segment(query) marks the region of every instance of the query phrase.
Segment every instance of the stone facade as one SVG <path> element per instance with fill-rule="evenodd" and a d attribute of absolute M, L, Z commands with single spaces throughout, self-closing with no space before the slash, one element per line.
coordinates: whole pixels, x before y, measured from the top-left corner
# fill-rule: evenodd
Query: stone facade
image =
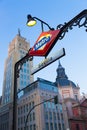
<path fill-rule="evenodd" d="M 58 95 L 58 89 L 55 85 L 54 83 L 44 80 L 39 78 L 39 79 L 32 84 L 31 85 L 29 88 L 29 89 L 23 91 L 26 91 L 26 93 L 24 92 L 25 93 L 24 96 L 20 97 L 20 99 L 18 101 L 18 118 L 17 116 L 18 124 L 17 130 L 24 130 L 25 126 L 26 118 L 29 112 L 35 105 L 37 105 L 38 106 L 34 108 L 30 113 L 28 119 L 27 124 L 26 126 L 28 130 L 64 130 L 64 121 L 63 116 L 62 105 L 58 103 L 59 104 L 55 105 L 54 100 L 50 100 L 50 101 L 44 102 L 44 101 L 45 101 L 52 98 L 56 95 Z M 41 104 L 39 105 L 36 104 Z"/>

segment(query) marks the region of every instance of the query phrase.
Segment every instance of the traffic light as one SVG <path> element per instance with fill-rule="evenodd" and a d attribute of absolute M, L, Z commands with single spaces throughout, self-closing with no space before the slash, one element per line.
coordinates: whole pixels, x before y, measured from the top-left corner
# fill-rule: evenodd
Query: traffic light
<path fill-rule="evenodd" d="M 55 96 L 54 99 L 54 103 L 57 104 L 58 104 L 58 96 Z"/>

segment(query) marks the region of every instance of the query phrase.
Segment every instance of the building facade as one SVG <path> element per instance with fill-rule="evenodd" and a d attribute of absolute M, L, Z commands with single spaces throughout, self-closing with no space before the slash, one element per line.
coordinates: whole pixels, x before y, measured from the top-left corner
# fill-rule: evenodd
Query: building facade
<path fill-rule="evenodd" d="M 73 104 L 78 103 L 80 99 L 80 89 L 78 85 L 76 86 L 74 82 L 68 79 L 68 78 L 65 72 L 65 68 L 63 68 L 59 60 L 59 64 L 57 70 L 56 69 L 57 73 L 56 82 L 59 92 L 62 102 L 63 107 L 63 111 L 65 123 L 65 127 L 67 130 L 70 129 L 69 123 L 68 119 L 73 116 L 73 112 L 72 108 Z"/>
<path fill-rule="evenodd" d="M 78 100 L 80 99 L 80 89 L 78 85 L 76 86 L 74 82 L 68 79 L 67 74 L 66 76 L 65 70 L 62 66 L 59 60 L 59 64 L 57 70 L 57 74 L 56 81 L 59 91 L 60 94 L 62 99 L 70 98 Z"/>
<path fill-rule="evenodd" d="M 10 104 L 6 104 L 5 106 L 1 106 L 0 109 L 0 130 L 12 130 L 12 119 L 13 107 L 12 103 L 8 103 Z"/>
<path fill-rule="evenodd" d="M 72 109 L 73 111 L 73 115 L 70 119 L 69 117 L 70 130 L 74 130 L 72 129 L 77 130 L 87 130 L 87 99 L 85 98 L 84 100 L 79 102 L 79 103 L 73 105 Z"/>
<path fill-rule="evenodd" d="M 26 39 L 21 36 L 20 33 L 17 35 L 16 36 L 9 45 L 8 50 L 8 56 L 5 62 L 4 73 L 3 87 L 2 98 L 2 105 L 4 105 L 10 102 L 12 102 L 13 98 L 14 84 L 14 69 L 15 63 L 27 54 L 30 47 L 29 43 L 26 40 Z M 25 87 L 32 82 L 33 82 L 33 77 L 30 75 L 31 71 L 30 73 L 32 66 L 32 62 L 28 61 L 29 62 L 24 63 L 20 72 L 20 76 L 17 82 L 17 88 L 20 89 L 24 88 Z"/>
<path fill-rule="evenodd" d="M 44 102 L 44 101 L 45 101 L 52 98 L 56 95 L 58 95 L 58 89 L 55 85 L 55 84 L 49 81 L 38 78 L 37 81 L 36 81 L 29 86 L 25 89 L 22 91 L 24 91 L 24 95 L 18 100 L 18 109 L 17 126 L 17 130 L 24 130 L 26 126 L 27 130 L 64 130 L 64 121 L 63 116 L 62 105 L 59 103 L 55 105 L 54 100 L 50 100 L 50 101 Z M 37 105 L 30 113 L 29 115 L 28 114 L 29 112 L 35 105 Z M 28 117 L 27 125 L 25 125 L 27 115 L 28 115 Z M 40 104 L 40 105 L 38 105 L 37 104 Z M 41 105 L 40 103 L 42 103 Z"/>
<path fill-rule="evenodd" d="M 7 58 L 5 62 L 3 82 L 3 89 L 1 102 L 0 109 L 0 130 L 12 130 L 13 110 L 13 100 L 14 86 L 15 88 L 14 83 L 14 69 L 15 63 L 25 56 L 28 52 L 30 48 L 29 42 L 27 42 L 25 38 L 20 35 L 20 32 L 18 32 L 18 33 L 14 38 L 9 45 L 8 50 L 8 54 Z M 17 91 L 22 89 L 28 85 L 33 82 L 33 76 L 31 76 L 31 69 L 33 65 L 33 62 L 31 61 L 27 61 L 27 62 L 23 64 L 21 71 L 20 69 L 19 78 L 17 80 Z"/>

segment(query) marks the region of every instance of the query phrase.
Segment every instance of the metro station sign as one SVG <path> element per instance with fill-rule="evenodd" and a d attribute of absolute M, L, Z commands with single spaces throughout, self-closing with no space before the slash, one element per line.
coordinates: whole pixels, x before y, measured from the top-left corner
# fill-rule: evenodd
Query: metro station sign
<path fill-rule="evenodd" d="M 43 32 L 42 32 L 36 41 L 36 42 L 33 47 L 29 50 L 29 56 L 45 56 L 46 57 L 49 53 L 57 41 L 58 39 L 58 37 L 60 30 L 49 30 L 51 31 Z"/>
<path fill-rule="evenodd" d="M 57 60 L 64 56 L 65 56 L 65 49 L 63 47 L 62 49 L 58 51 L 54 54 L 51 56 L 46 58 L 39 63 L 39 64 L 32 68 L 31 72 L 31 76 L 32 75 L 44 68 Z"/>

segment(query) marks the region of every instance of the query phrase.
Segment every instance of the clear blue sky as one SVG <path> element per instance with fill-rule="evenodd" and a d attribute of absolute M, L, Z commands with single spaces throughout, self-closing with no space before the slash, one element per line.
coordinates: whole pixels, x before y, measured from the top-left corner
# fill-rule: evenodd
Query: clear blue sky
<path fill-rule="evenodd" d="M 9 0 L 0 0 L 0 49 L 0 60 L 1 58 L 0 65 L 0 96 L 2 92 L 3 79 L 4 69 L 4 63 L 8 53 L 8 46 L 9 44 L 16 35 L 18 33 L 18 29 L 19 27 L 21 31 L 21 35 L 30 41 L 30 46 L 32 47 L 40 33 L 41 29 L 40 27 L 40 23 L 38 22 L 37 26 L 30 28 L 26 26 L 27 14 L 31 14 L 45 21 L 52 27 L 56 28 L 58 24 L 62 23 L 67 22 L 83 10 L 87 8 L 87 0 L 45 0 L 43 1 L 39 0 L 35 1 L 23 0 L 13 0 L 15 1 Z M 86 92 L 87 94 L 87 33 L 83 27 L 80 29 L 76 26 L 73 30 L 68 32 L 64 38 L 64 39 L 57 42 L 51 53 L 56 51 L 59 50 L 64 47 L 66 51 L 66 56 L 65 56 L 60 60 L 62 65 L 65 69 L 67 75 L 69 79 L 73 81 L 80 86 L 81 90 L 81 92 Z M 56 75 L 56 69 L 58 66 L 58 61 L 54 62 L 56 63 L 53 63 L 44 69 L 34 75 L 35 79 L 39 77 L 52 81 L 55 81 Z M 38 58 L 35 58 L 34 63 L 35 65 Z"/>

